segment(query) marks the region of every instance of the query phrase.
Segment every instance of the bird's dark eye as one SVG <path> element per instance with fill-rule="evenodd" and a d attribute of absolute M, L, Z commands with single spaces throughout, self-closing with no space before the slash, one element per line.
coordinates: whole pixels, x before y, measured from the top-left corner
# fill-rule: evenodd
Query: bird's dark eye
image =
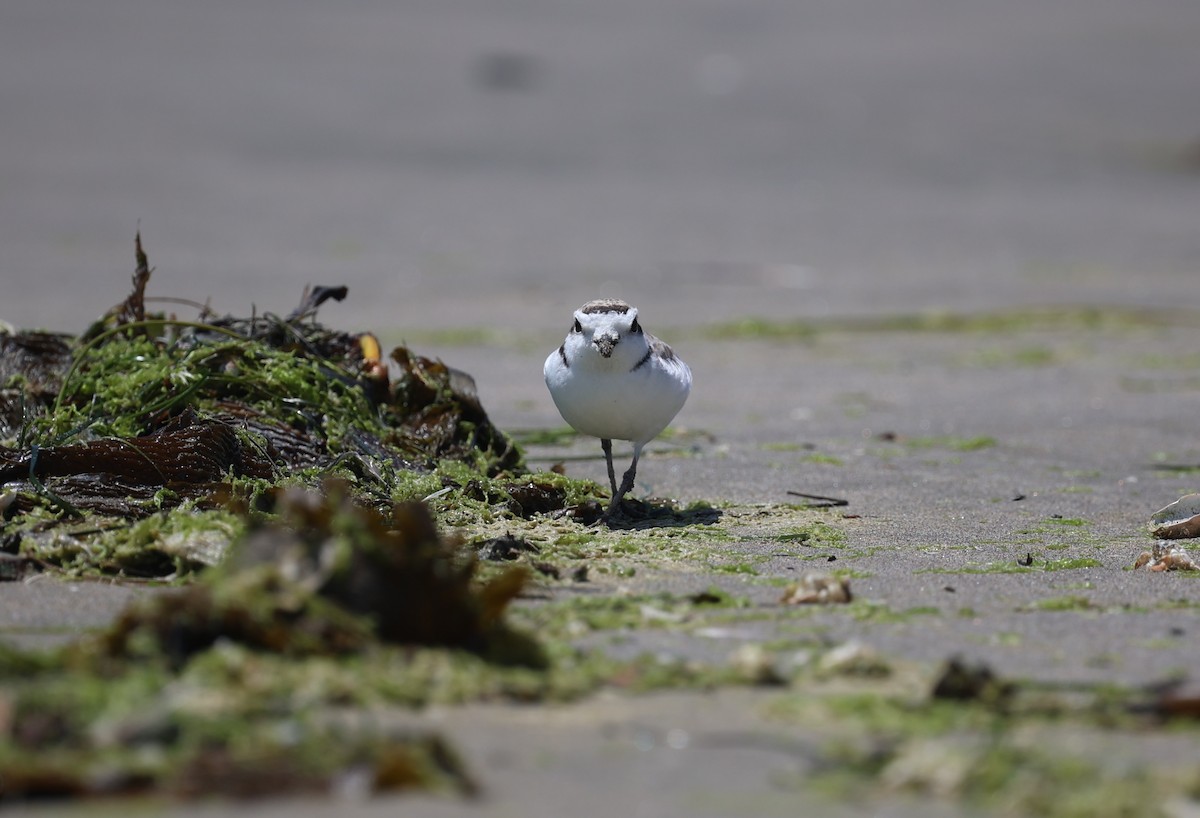
<path fill-rule="evenodd" d="M 577 318 L 574 322 L 571 332 L 580 333 L 582 332 L 582 327 L 580 322 Z"/>
<path fill-rule="evenodd" d="M 636 334 L 642 334 L 642 329 L 636 318 L 634 318 L 631 325 L 631 331 Z"/>

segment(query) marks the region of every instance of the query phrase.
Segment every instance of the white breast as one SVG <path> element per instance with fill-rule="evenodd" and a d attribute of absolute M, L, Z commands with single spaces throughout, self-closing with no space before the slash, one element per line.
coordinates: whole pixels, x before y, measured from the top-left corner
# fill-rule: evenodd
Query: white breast
<path fill-rule="evenodd" d="M 627 361 L 604 360 L 596 356 L 588 356 L 565 366 L 557 349 L 546 360 L 544 374 L 554 402 L 565 420 L 579 432 L 596 437 L 646 443 L 661 433 L 684 405 L 690 391 L 691 371 L 679 358 L 664 360 L 656 357 L 631 372 Z"/>

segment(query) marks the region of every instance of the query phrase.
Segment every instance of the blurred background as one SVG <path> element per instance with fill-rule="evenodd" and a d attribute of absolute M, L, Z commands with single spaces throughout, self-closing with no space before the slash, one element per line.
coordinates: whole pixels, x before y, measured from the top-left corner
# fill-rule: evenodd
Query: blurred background
<path fill-rule="evenodd" d="M 459 0 L 360 1 L 6 0 L 0 8 L 0 318 L 18 326 L 74 331 L 126 295 L 138 223 L 155 271 L 150 293 L 208 300 L 217 311 L 289 310 L 305 284 L 349 284 L 350 300 L 321 312 L 330 325 L 392 333 L 406 328 L 515 327 L 560 336 L 572 310 L 588 298 L 615 294 L 639 305 L 650 328 L 747 316 L 800 317 L 920 309 L 974 309 L 1061 302 L 1195 305 L 1200 278 L 1200 3 L 1192 0 Z"/>

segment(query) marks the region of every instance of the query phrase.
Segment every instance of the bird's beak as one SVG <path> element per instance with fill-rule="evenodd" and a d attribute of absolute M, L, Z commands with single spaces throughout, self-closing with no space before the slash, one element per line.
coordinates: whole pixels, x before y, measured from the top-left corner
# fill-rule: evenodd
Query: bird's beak
<path fill-rule="evenodd" d="M 619 336 L 612 333 L 605 333 L 594 338 L 593 343 L 604 358 L 609 358 L 619 340 Z"/>

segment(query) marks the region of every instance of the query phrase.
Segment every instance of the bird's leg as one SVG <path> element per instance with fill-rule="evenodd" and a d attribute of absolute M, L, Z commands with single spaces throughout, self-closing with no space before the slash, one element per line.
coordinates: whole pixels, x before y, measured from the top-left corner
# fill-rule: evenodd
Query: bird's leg
<path fill-rule="evenodd" d="M 602 519 L 609 519 L 620 507 L 621 501 L 625 495 L 633 489 L 636 476 L 636 470 L 643 444 L 635 444 L 631 465 L 624 474 L 619 489 L 615 490 L 610 505 L 604 514 Z"/>
<path fill-rule="evenodd" d="M 601 439 L 601 445 L 606 458 L 608 475 L 612 491 L 612 496 L 615 498 L 617 494 L 617 485 L 612 457 L 612 444 L 610 439 Z"/>

